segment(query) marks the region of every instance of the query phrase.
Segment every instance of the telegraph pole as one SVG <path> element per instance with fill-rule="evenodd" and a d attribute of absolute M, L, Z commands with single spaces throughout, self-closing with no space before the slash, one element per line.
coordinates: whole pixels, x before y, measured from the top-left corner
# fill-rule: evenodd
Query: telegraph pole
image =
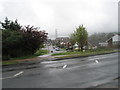
<path fill-rule="evenodd" d="M 57 38 L 57 29 L 55 29 L 55 38 Z"/>

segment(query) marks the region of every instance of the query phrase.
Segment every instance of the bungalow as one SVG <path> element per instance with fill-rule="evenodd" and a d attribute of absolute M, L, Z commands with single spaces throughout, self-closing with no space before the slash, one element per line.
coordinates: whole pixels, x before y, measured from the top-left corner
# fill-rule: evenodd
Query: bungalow
<path fill-rule="evenodd" d="M 120 35 L 117 34 L 115 35 L 104 42 L 103 43 L 99 43 L 100 46 L 103 47 L 107 47 L 114 48 L 120 46 Z"/>
<path fill-rule="evenodd" d="M 120 44 L 120 35 L 116 34 L 118 35 L 116 35 L 112 37 L 106 41 L 108 43 L 108 47 L 118 47 Z"/>
<path fill-rule="evenodd" d="M 60 42 L 64 42 L 65 43 L 69 42 L 69 37 L 58 37 L 54 40 L 57 42 L 59 41 Z"/>
<path fill-rule="evenodd" d="M 90 42 L 86 42 L 88 43 L 83 47 L 85 50 L 88 49 L 97 49 L 97 46 L 92 45 Z M 78 49 L 78 47 L 77 43 L 74 45 L 75 49 Z"/>

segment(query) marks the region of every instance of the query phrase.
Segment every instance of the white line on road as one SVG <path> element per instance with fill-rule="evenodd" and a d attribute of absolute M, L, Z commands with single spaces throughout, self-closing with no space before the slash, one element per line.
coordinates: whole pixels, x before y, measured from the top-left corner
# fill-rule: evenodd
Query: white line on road
<path fill-rule="evenodd" d="M 23 73 L 25 71 L 22 71 L 18 73 L 13 76 L 15 77 Z"/>
<path fill-rule="evenodd" d="M 64 65 L 63 68 L 66 68 L 67 66 L 68 65 Z"/>
<path fill-rule="evenodd" d="M 99 63 L 98 60 L 95 60 L 96 63 Z"/>
<path fill-rule="evenodd" d="M 12 76 L 7 77 L 3 78 L 0 78 L 1 79 L 5 79 L 12 78 L 16 77 L 24 72 L 25 71 L 22 71 Z"/>
<path fill-rule="evenodd" d="M 0 78 L 0 79 L 4 79 L 13 78 L 12 76 L 10 77 Z"/>

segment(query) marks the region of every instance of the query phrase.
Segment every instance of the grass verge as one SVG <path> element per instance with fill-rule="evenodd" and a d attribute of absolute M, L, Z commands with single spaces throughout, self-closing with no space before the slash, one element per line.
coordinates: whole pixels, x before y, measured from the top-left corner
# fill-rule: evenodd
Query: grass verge
<path fill-rule="evenodd" d="M 19 57 L 15 58 L 11 58 L 10 60 L 7 60 L 0 62 L 0 64 L 4 65 L 15 64 L 21 63 L 21 62 L 26 60 L 27 59 L 31 59 L 36 57 L 37 56 L 47 54 L 49 52 L 46 50 L 39 50 L 34 54 L 32 55 Z"/>
<path fill-rule="evenodd" d="M 77 51 L 73 52 L 68 52 L 60 53 L 52 54 L 52 56 L 58 56 L 57 59 L 71 58 L 78 57 L 86 56 L 95 55 L 104 54 L 117 52 L 119 51 L 115 51 L 111 49 L 97 49 L 95 50 L 88 50 L 84 52 Z M 67 56 L 62 56 L 62 55 L 66 55 Z"/>
<path fill-rule="evenodd" d="M 107 52 L 111 52 L 115 50 L 111 49 L 94 49 L 96 50 L 90 49 L 92 50 L 87 50 L 84 52 L 79 51 L 69 52 L 58 53 L 52 54 L 52 56 L 63 55 L 69 55 L 78 54 L 82 54 L 93 53 L 104 52 L 102 53 Z"/>

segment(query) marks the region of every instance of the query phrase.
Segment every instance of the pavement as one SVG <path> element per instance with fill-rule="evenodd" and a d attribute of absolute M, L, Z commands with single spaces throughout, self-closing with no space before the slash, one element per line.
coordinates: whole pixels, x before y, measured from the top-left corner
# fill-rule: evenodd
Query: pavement
<path fill-rule="evenodd" d="M 40 62 L 35 62 L 30 64 L 30 65 L 9 66 L 3 67 L 2 72 L 3 77 L 1 78 L 0 78 L 3 82 L 3 88 L 92 88 L 118 88 L 119 85 L 118 80 L 117 78 L 119 77 L 118 68 L 118 62 L 119 64 L 118 57 L 118 53 L 112 53 L 110 54 L 100 55 L 85 57 L 81 58 L 77 58 L 67 59 L 56 61 L 48 60 L 47 57 L 44 61 L 40 60 L 35 60 Z M 38 57 L 37 59 L 44 57 L 43 55 L 42 57 Z M 49 58 L 50 55 L 46 56 Z"/>

